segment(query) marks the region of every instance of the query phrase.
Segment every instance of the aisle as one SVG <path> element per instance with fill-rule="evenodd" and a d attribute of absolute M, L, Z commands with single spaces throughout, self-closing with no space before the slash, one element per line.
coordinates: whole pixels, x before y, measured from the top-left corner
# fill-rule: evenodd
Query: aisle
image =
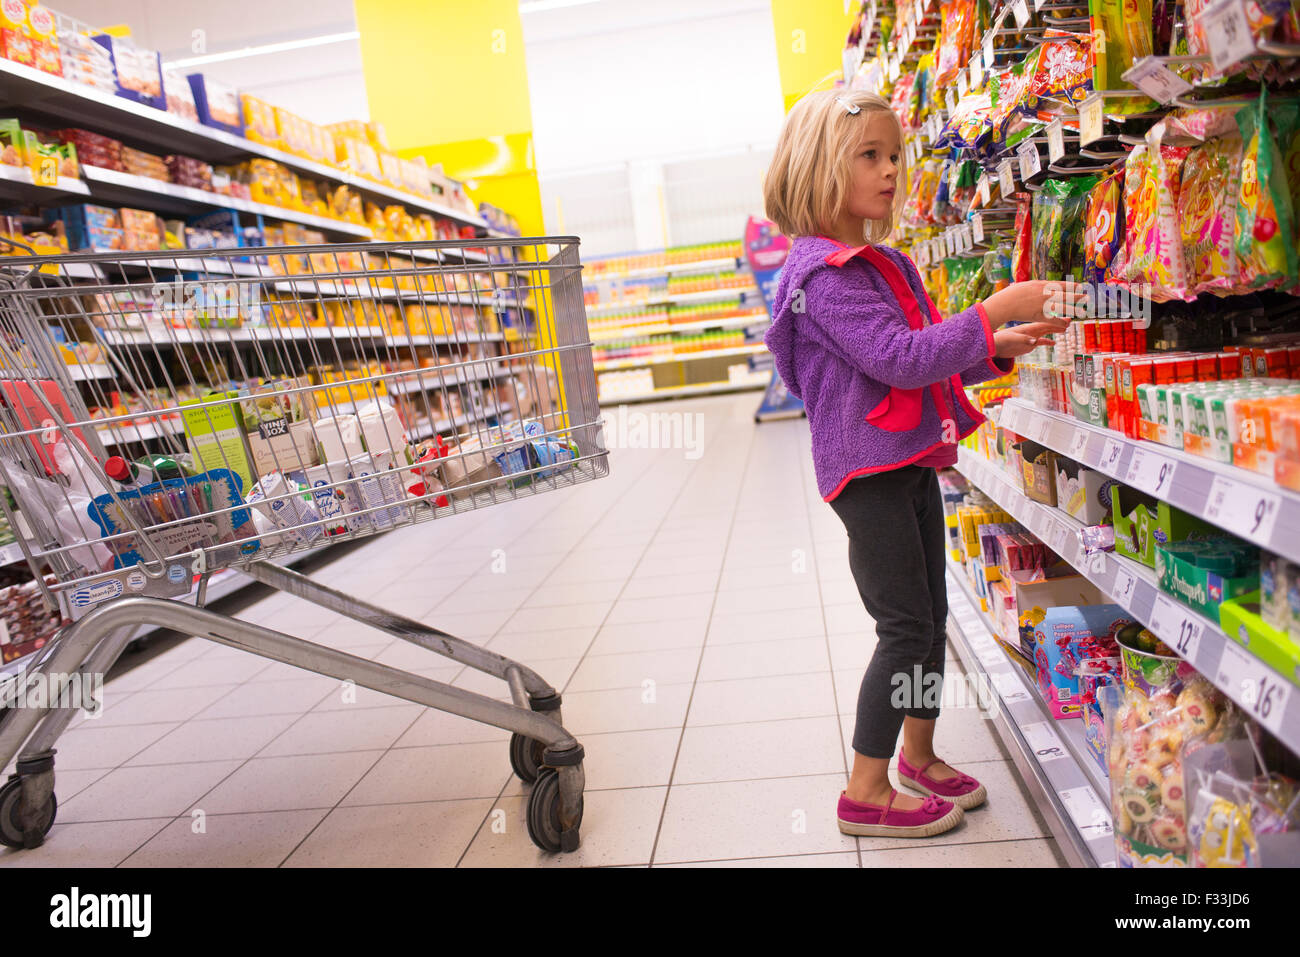
<path fill-rule="evenodd" d="M 509 772 L 505 733 L 362 689 L 346 704 L 337 682 L 192 638 L 107 682 L 105 717 L 77 723 L 58 744 L 58 821 L 42 850 L 0 853 L 0 866 L 378 866 L 673 865 L 700 861 L 775 866 L 1059 866 L 1061 858 L 991 731 L 975 709 L 947 711 L 939 723 L 939 752 L 987 783 L 991 799 L 956 830 L 925 843 L 843 836 L 834 826 L 834 801 L 844 785 L 857 686 L 871 651 L 872 631 L 848 574 L 843 527 L 815 493 L 804 420 L 753 425 L 757 393 L 634 407 L 632 413 L 700 414 L 702 444 L 693 450 L 614 450 L 611 477 L 580 488 L 412 528 L 366 543 L 316 572 L 317 578 L 520 659 L 564 691 L 564 721 L 587 748 L 587 790 L 581 851 L 558 859 L 541 854 L 526 837 L 521 785 Z M 250 605 L 240 616 L 440 680 L 508 698 L 504 686 L 388 636 L 279 595 Z M 950 675 L 961 676 L 950 650 Z"/>

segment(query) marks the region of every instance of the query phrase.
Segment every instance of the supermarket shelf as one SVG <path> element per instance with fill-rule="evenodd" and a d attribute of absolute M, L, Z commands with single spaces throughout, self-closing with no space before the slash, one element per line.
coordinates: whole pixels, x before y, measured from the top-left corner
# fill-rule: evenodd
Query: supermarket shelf
<path fill-rule="evenodd" d="M 105 344 L 112 346 L 160 346 L 204 344 L 212 342 L 249 342 L 254 341 L 274 343 L 289 340 L 326 339 L 336 340 L 340 338 L 367 339 L 385 339 L 385 327 L 375 326 L 318 327 L 314 326 L 262 326 L 252 327 L 244 326 L 232 329 L 212 329 L 168 328 L 160 330 L 161 338 L 142 330 L 121 331 L 97 329 L 96 333 Z"/>
<path fill-rule="evenodd" d="M 1 164 L 0 169 L 0 201 L 23 203 L 40 203 L 55 202 L 88 195 L 88 190 L 85 184 L 73 177 L 58 176 L 55 184 L 47 185 L 37 185 L 30 168 Z"/>
<path fill-rule="evenodd" d="M 419 371 L 421 375 L 385 383 L 387 391 L 394 394 L 422 393 L 435 388 L 455 386 L 469 383 L 501 379 L 511 376 L 510 370 L 502 366 L 495 366 L 491 369 L 475 371 L 464 369 L 455 369 L 452 374 L 441 373 L 438 367 L 430 367 Z"/>
<path fill-rule="evenodd" d="M 647 267 L 620 273 L 587 274 L 584 278 L 584 284 L 589 285 L 603 282 L 642 278 L 651 278 L 670 274 L 677 275 L 726 270 L 740 270 L 742 263 L 741 257 L 725 257 L 686 263 L 656 267 Z"/>
<path fill-rule="evenodd" d="M 101 427 L 97 429 L 102 443 L 107 447 L 136 442 L 149 441 L 171 435 L 179 435 L 184 433 L 184 426 L 178 417 L 164 422 L 148 422 L 137 426 L 121 425 Z"/>
<path fill-rule="evenodd" d="M 481 421 L 497 416 L 508 410 L 498 406 L 494 406 L 478 412 L 463 413 L 449 418 L 441 418 L 409 430 L 408 434 L 411 441 L 420 441 L 439 433 L 444 433 L 453 428 L 474 422 Z"/>
<path fill-rule="evenodd" d="M 387 345 L 395 347 L 405 347 L 435 345 L 470 345 L 488 342 L 504 342 L 507 336 L 503 333 L 485 333 L 471 332 L 460 335 L 388 336 L 384 337 Z"/>
<path fill-rule="evenodd" d="M 198 123 L 7 60 L 0 60 L 0 103 L 10 109 L 19 108 L 106 133 L 135 145 L 143 145 L 166 152 L 187 155 L 212 163 L 230 163 L 252 155 L 271 159 L 293 170 L 337 184 L 348 185 L 366 198 L 384 205 L 397 201 L 413 210 L 430 213 L 477 227 L 487 227 L 480 216 L 455 210 L 434 201 L 356 176 Z"/>
<path fill-rule="evenodd" d="M 703 320 L 684 323 L 662 323 L 652 326 L 630 327 L 626 329 L 602 330 L 590 336 L 592 342 L 613 341 L 630 337 L 667 334 L 707 329 L 719 329 L 742 328 L 769 322 L 767 313 L 757 315 L 736 317 L 713 320 Z"/>
<path fill-rule="evenodd" d="M 766 351 L 766 345 L 761 343 L 740 347 L 642 359 L 623 359 L 598 361 L 594 363 L 595 371 L 606 371 L 618 369 L 633 368 L 665 363 L 691 361 L 737 355 L 750 355 Z"/>
<path fill-rule="evenodd" d="M 993 723 L 1049 825 L 1060 848 L 1073 866 L 1115 867 L 1115 851 L 1107 780 L 1087 751 L 1082 720 L 1057 720 L 1052 717 L 1036 688 L 1029 686 L 1023 671 L 998 644 L 970 588 L 965 571 L 949 562 L 948 587 L 949 611 L 948 632 L 968 674 L 981 674 L 1000 698 Z"/>
<path fill-rule="evenodd" d="M 1300 675 L 1284 676 L 1254 657 L 1226 634 L 1219 625 L 1159 591 L 1153 571 L 1137 562 L 1109 552 L 1085 555 L 1078 532 L 1082 525 L 1061 511 L 1031 501 L 989 462 L 964 447 L 959 449 L 958 470 L 1104 592 L 1191 664 L 1292 750 L 1300 753 L 1300 691 L 1291 686 L 1300 683 Z"/>
<path fill-rule="evenodd" d="M 742 381 L 730 381 L 661 388 L 646 392 L 627 395 L 605 394 L 600 396 L 599 401 L 602 405 L 649 401 L 698 395 L 717 394 L 765 388 L 770 381 L 770 373 L 765 372 L 760 376 L 754 376 Z"/>
<path fill-rule="evenodd" d="M 85 165 L 82 172 L 90 186 L 90 194 L 95 200 L 109 204 L 149 208 L 157 212 L 191 214 L 223 209 L 229 209 L 297 223 L 347 237 L 372 238 L 372 232 L 369 228 L 348 222 L 267 204 L 257 203 L 204 190 L 159 181 L 148 177 Z"/>
<path fill-rule="evenodd" d="M 631 309 L 663 304 L 708 302 L 738 300 L 742 302 L 749 296 L 759 295 L 756 286 L 707 290 L 682 294 L 649 297 L 642 299 L 617 302 L 601 303 L 587 306 L 587 313 L 595 313 L 612 310 Z"/>
<path fill-rule="evenodd" d="M 1268 477 L 1159 444 L 1130 439 L 1117 432 L 1036 408 L 1021 399 L 1005 401 L 999 424 L 1131 486 L 1137 488 L 1292 561 L 1300 562 L 1300 495 L 1277 485 Z"/>

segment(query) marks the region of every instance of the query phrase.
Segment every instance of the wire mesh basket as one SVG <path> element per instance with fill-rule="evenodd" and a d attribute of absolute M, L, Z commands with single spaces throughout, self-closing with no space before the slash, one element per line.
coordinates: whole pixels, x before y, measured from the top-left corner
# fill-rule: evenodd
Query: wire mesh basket
<path fill-rule="evenodd" d="M 575 239 L 492 240 L 504 254 L 490 259 L 472 242 L 370 243 L 0 258 L 0 480 L 12 491 L 20 515 L 0 501 L 41 587 L 66 618 L 75 620 L 95 605 L 127 593 L 169 598 L 192 590 L 194 576 L 486 506 L 594 479 L 607 473 Z"/>

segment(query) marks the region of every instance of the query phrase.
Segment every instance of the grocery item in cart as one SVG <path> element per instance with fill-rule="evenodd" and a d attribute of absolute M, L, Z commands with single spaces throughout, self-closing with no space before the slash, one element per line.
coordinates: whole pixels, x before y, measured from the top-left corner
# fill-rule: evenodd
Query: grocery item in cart
<path fill-rule="evenodd" d="M 324 532 L 311 490 L 303 490 L 297 483 L 277 471 L 265 476 L 256 483 L 246 501 L 256 509 L 255 515 L 261 515 L 274 530 L 278 530 L 282 538 L 302 545 L 311 545 L 321 538 Z"/>

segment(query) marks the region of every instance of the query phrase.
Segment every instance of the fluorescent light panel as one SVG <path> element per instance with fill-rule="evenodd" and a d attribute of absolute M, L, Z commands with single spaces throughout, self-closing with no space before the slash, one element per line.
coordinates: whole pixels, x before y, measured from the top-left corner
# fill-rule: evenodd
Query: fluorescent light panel
<path fill-rule="evenodd" d="M 273 54 L 291 50 L 360 40 L 360 32 L 352 31 L 277 43 L 245 47 L 240 49 L 171 61 L 163 64 L 165 69 L 182 68 L 229 60 Z"/>

